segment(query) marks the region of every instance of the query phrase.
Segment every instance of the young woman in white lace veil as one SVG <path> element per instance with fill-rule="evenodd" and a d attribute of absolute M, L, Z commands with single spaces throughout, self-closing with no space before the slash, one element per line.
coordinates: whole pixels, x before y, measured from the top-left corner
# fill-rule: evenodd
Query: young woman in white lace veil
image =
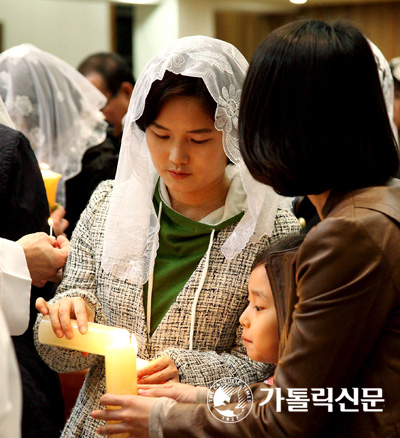
<path fill-rule="evenodd" d="M 152 361 L 138 373 L 142 383 L 157 383 L 172 380 L 207 386 L 222 376 L 236 376 L 251 383 L 271 372 L 271 367 L 251 361 L 245 354 L 238 317 L 247 305 L 247 280 L 253 259 L 259 250 L 281 236 L 299 231 L 299 224 L 291 213 L 278 207 L 280 199 L 271 189 L 256 182 L 243 164 L 238 147 L 238 108 L 248 63 L 238 50 L 228 43 L 208 37 L 197 36 L 179 39 L 149 61 L 136 83 L 128 112 L 115 183 L 105 182 L 96 191 L 76 228 L 63 281 L 54 300 L 47 305 L 41 300 L 36 306 L 45 315 L 51 307 L 50 317 L 56 332 L 69 334 L 69 321 L 59 317 L 64 311 L 73 316 L 79 315 L 80 328 L 86 327 L 86 319 L 126 328 L 137 336 L 139 357 Z M 99 398 L 104 392 L 104 364 L 102 358 L 81 355 L 37 344 L 38 352 L 52 368 L 62 371 L 91 368 L 85 387 L 64 430 L 64 436 L 94 437 L 99 423 L 89 416 L 99 405 Z"/>
<path fill-rule="evenodd" d="M 39 162 L 47 163 L 51 170 L 62 174 L 57 201 L 65 205 L 65 190 L 64 183 L 80 172 L 82 158 L 87 149 L 103 142 L 106 136 L 106 125 L 101 109 L 106 103 L 105 97 L 75 69 L 64 61 L 49 53 L 43 51 L 30 44 L 23 44 L 4 51 L 0 56 L 0 93 L 15 127 L 27 136 Z"/>

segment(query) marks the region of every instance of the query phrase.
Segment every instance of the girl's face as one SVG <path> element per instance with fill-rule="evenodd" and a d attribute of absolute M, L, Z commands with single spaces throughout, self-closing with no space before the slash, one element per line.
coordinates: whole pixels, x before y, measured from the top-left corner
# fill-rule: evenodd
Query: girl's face
<path fill-rule="evenodd" d="M 394 110 L 393 119 L 395 124 L 398 130 L 399 129 L 400 131 L 400 90 L 396 90 L 395 93 L 394 106 Z"/>
<path fill-rule="evenodd" d="M 277 316 L 272 292 L 266 270 L 264 265 L 260 265 L 253 270 L 250 276 L 248 288 L 249 292 L 249 305 L 240 317 L 240 322 L 243 327 L 243 333 L 242 337 L 249 357 L 256 361 L 268 363 L 278 363 L 278 349 L 279 345 Z"/>
<path fill-rule="evenodd" d="M 196 98 L 178 96 L 165 103 L 155 120 L 146 130 L 146 136 L 147 142 L 154 166 L 168 188 L 169 193 L 172 200 L 176 197 L 195 197 L 199 195 L 207 199 L 208 195 L 212 199 L 225 182 L 225 168 L 227 164 L 227 158 L 223 150 L 222 139 L 222 132 L 216 130 L 214 126 L 214 120 L 209 117 Z"/>

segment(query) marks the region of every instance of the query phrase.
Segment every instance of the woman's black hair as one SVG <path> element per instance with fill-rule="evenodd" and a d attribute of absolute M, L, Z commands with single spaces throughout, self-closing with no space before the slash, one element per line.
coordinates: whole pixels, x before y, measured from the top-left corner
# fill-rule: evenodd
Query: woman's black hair
<path fill-rule="evenodd" d="M 189 97 L 198 99 L 204 111 L 214 120 L 217 104 L 212 97 L 203 80 L 200 78 L 185 76 L 166 71 L 162 80 L 158 80 L 154 81 L 147 97 L 143 114 L 137 121 L 139 128 L 143 131 L 156 119 L 163 105 L 171 99 L 180 96 Z"/>
<path fill-rule="evenodd" d="M 251 270 L 252 271 L 256 268 L 261 265 L 266 265 L 268 260 L 268 256 L 273 253 L 288 250 L 292 250 L 296 249 L 300 246 L 304 239 L 306 235 L 304 232 L 299 234 L 291 234 L 281 238 L 277 240 L 270 245 L 264 248 L 264 249 L 257 253 L 252 265 Z"/>
<path fill-rule="evenodd" d="M 270 33 L 259 46 L 251 62 L 244 86 L 239 118 L 240 148 L 245 162 L 254 178 L 273 187 L 278 193 L 288 196 L 318 194 L 330 189 L 348 191 L 356 188 L 384 184 L 397 173 L 399 165 L 398 151 L 389 120 L 373 53 L 367 40 L 357 28 L 347 23 L 339 22 L 329 24 L 319 20 L 301 20 L 284 26 Z"/>

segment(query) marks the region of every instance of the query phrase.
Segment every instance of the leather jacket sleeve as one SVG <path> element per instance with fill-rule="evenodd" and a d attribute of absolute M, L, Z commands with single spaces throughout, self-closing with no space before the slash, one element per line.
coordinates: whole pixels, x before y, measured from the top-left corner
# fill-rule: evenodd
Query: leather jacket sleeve
<path fill-rule="evenodd" d="M 163 427 L 164 437 L 207 437 L 211 436 L 226 437 L 304 437 L 326 436 L 323 431 L 332 424 L 332 415 L 326 408 L 308 403 L 307 412 L 290 412 L 285 400 L 288 396 L 288 388 L 333 388 L 333 400 L 338 397 L 342 388 L 356 387 L 359 376 L 365 374 L 365 368 L 370 360 L 370 355 L 380 335 L 397 298 L 390 269 L 380 242 L 357 219 L 343 218 L 326 218 L 309 233 L 299 250 L 296 260 L 296 279 L 298 302 L 294 307 L 292 323 L 285 348 L 276 370 L 274 397 L 266 404 L 259 400 L 255 402 L 248 416 L 239 422 L 227 424 L 216 420 L 210 413 L 207 405 L 186 405 L 178 403 L 169 412 Z M 277 410 L 276 388 L 281 389 L 282 407 Z M 398 234 L 397 224 L 385 224 Z M 266 384 L 257 384 L 257 389 Z"/>

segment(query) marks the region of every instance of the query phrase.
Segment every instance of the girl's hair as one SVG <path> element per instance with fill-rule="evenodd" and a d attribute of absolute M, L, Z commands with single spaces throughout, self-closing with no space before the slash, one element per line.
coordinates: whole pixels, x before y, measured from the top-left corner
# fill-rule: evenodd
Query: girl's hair
<path fill-rule="evenodd" d="M 348 191 L 356 188 L 384 184 L 397 173 L 399 165 L 398 150 L 388 117 L 374 56 L 367 40 L 358 29 L 351 25 L 340 22 L 329 24 L 319 20 L 303 20 L 288 24 L 270 33 L 259 46 L 251 62 L 244 86 L 239 118 L 240 146 L 244 160 L 255 179 L 273 187 L 278 193 L 289 196 L 297 195 L 318 194 L 330 189 Z"/>
<path fill-rule="evenodd" d="M 299 247 L 303 241 L 306 235 L 304 232 L 299 234 L 292 234 L 279 239 L 275 242 L 268 246 L 257 254 L 253 262 L 251 270 L 252 271 L 256 268 L 261 265 L 266 265 L 268 260 L 268 256 L 273 253 L 287 250 L 291 250 L 295 249 Z"/>
<path fill-rule="evenodd" d="M 212 120 L 214 120 L 217 104 L 212 97 L 202 79 L 193 77 L 185 76 L 166 71 L 162 80 L 158 80 L 154 81 L 147 97 L 144 110 L 142 116 L 137 120 L 137 124 L 142 131 L 145 131 L 148 126 L 156 119 L 164 104 L 175 97 L 179 97 L 183 96 L 198 99 L 203 109 Z"/>

